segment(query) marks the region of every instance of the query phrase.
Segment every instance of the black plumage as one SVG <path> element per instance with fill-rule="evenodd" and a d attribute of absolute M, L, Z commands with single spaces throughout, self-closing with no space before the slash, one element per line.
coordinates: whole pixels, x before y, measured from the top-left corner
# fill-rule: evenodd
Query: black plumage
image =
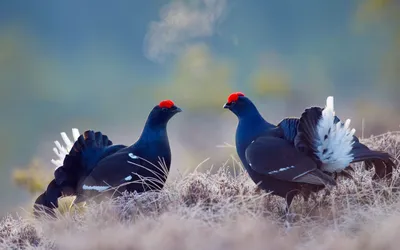
<path fill-rule="evenodd" d="M 348 128 L 349 120 L 344 124 L 334 115 L 333 106 L 333 98 L 328 97 L 327 108 L 307 108 L 300 118 L 284 118 L 277 126 L 265 121 L 251 100 L 239 92 L 230 95 L 224 107 L 230 110 L 237 116 L 239 121 L 236 132 L 236 148 L 240 159 L 252 180 L 263 189 L 274 194 L 285 198 L 289 207 L 295 195 L 300 194 L 307 195 L 311 192 L 316 192 L 327 186 L 337 185 L 335 179 L 337 175 L 342 175 L 352 179 L 350 172 L 350 163 L 358 161 L 365 161 L 367 166 L 375 165 L 376 174 L 382 177 L 396 167 L 390 154 L 370 150 L 353 135 L 354 131 Z M 324 131 L 329 134 L 319 138 Z"/>
<path fill-rule="evenodd" d="M 78 137 L 69 153 L 64 158 L 63 165 L 55 170 L 55 178 L 49 185 L 46 191 L 38 197 L 34 205 L 36 215 L 40 205 L 46 207 L 46 211 L 53 211 L 49 208 L 58 208 L 57 199 L 63 195 L 77 195 L 75 203 L 84 201 L 90 198 L 105 194 L 118 194 L 122 191 L 126 190 L 131 192 L 135 191 L 140 193 L 149 190 L 158 190 L 162 189 L 167 178 L 171 162 L 171 152 L 167 132 L 167 123 L 175 114 L 181 111 L 172 101 L 167 100 L 152 108 L 141 135 L 137 141 L 132 146 L 118 145 L 113 145 L 106 135 L 89 130 Z"/>
<path fill-rule="evenodd" d="M 330 177 L 326 175 L 319 170 L 316 163 L 309 157 L 294 148 L 290 143 L 280 136 L 270 135 L 259 137 L 248 146 L 245 152 L 247 162 L 251 168 L 257 172 L 265 175 L 269 175 L 279 180 L 312 184 L 317 185 L 336 185 L 335 181 Z"/>

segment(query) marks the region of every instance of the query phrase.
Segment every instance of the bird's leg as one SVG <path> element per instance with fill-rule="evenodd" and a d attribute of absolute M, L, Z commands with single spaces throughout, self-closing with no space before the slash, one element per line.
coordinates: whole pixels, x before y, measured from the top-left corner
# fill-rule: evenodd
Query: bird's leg
<path fill-rule="evenodd" d="M 289 212 L 289 208 L 287 205 L 285 209 L 286 210 L 285 215 L 285 221 L 284 223 L 286 230 L 287 233 L 291 228 L 291 217 Z"/>
<path fill-rule="evenodd" d="M 293 216 L 290 212 L 290 206 L 292 202 L 295 195 L 294 193 L 289 193 L 288 195 L 287 193 L 286 201 L 285 216 L 285 223 L 284 223 L 286 228 L 286 232 L 287 232 L 291 229 L 291 225 L 293 222 Z"/>
<path fill-rule="evenodd" d="M 260 194 L 263 190 L 262 189 L 259 185 L 257 185 L 254 190 L 254 191 L 256 194 Z"/>
<path fill-rule="evenodd" d="M 310 194 L 310 195 L 312 199 L 316 204 L 317 202 L 317 196 L 313 193 Z"/>

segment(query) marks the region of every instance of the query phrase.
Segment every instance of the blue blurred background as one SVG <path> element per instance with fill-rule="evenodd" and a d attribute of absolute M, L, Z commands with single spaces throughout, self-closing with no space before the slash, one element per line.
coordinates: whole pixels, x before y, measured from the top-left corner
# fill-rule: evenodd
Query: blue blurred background
<path fill-rule="evenodd" d="M 29 193 L 17 187 L 12 180 L 13 169 L 31 165 L 35 160 L 51 173 L 53 168 L 51 164 L 53 141 L 59 139 L 61 130 L 71 134 L 71 128 L 102 130 L 115 142 L 133 143 L 139 134 L 150 109 L 162 99 L 171 99 L 186 111 L 172 120 L 169 126 L 173 155 L 173 169 L 193 168 L 208 156 L 216 166 L 228 159 L 232 151 L 215 147 L 226 142 L 233 144 L 236 121 L 234 116 L 221 108 L 230 92 L 242 91 L 256 102 L 264 116 L 273 123 L 287 116 L 299 116 L 306 107 L 313 105 L 323 106 L 328 95 L 335 95 L 337 114 L 343 118 L 351 118 L 359 136 L 367 136 L 397 129 L 400 122 L 400 101 L 398 97 L 400 89 L 400 2 L 395 0 L 340 0 L 330 1 L 308 0 L 155 0 L 113 1 L 97 0 L 77 1 L 45 0 L 37 1 L 1 0 L 0 5 L 0 139 L 0 212 L 11 211 L 32 201 Z"/>

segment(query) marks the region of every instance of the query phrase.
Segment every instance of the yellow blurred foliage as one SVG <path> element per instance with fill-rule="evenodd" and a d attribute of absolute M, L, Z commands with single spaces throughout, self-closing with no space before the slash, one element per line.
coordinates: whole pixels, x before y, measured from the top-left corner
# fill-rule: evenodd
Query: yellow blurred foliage
<path fill-rule="evenodd" d="M 389 38 L 392 39 L 390 45 L 382 45 L 388 48 L 387 49 L 382 56 L 381 75 L 379 79 L 377 79 L 377 87 L 381 87 L 383 85 L 390 86 L 390 91 L 397 94 L 400 89 L 399 81 L 400 77 L 400 70 L 399 66 L 400 60 L 400 6 L 397 0 L 367 0 L 365 1 L 361 1 L 356 12 L 356 27 L 364 31 L 368 29 L 372 34 L 382 28 L 389 32 Z"/>
<path fill-rule="evenodd" d="M 220 107 L 230 93 L 236 91 L 232 86 L 232 82 L 234 69 L 233 65 L 228 61 L 215 58 L 208 47 L 203 44 L 198 44 L 188 48 L 179 59 L 170 84 L 158 87 L 157 96 L 170 96 L 179 103 L 192 110 L 213 110 Z M 285 72 L 272 70 L 264 67 L 253 75 L 250 81 L 250 89 L 255 95 L 262 96 L 270 95 L 282 97 L 289 95 L 291 91 L 289 75 Z"/>
<path fill-rule="evenodd" d="M 377 21 L 382 19 L 387 13 L 390 7 L 394 2 L 393 0 L 364 0 L 366 1 L 361 1 L 356 11 L 356 21 L 366 22 L 367 21 Z"/>
<path fill-rule="evenodd" d="M 53 179 L 52 172 L 43 167 L 44 166 L 43 162 L 38 159 L 33 159 L 27 167 L 23 168 L 15 169 L 12 175 L 13 181 L 16 185 L 29 192 L 33 196 L 32 204 L 28 204 L 31 208 L 37 197 L 37 195 L 45 191 L 49 182 Z M 72 206 L 75 196 L 69 196 L 67 197 L 60 197 L 59 202 L 58 213 L 62 215 L 76 212 L 80 213 L 85 211 L 85 203 L 80 203 L 76 205 Z"/>
<path fill-rule="evenodd" d="M 25 168 L 20 168 L 14 170 L 12 175 L 13 181 L 16 185 L 26 190 L 31 194 L 34 195 L 38 193 L 42 192 L 46 189 L 48 184 L 53 178 L 51 174 L 48 170 L 43 167 L 45 165 L 41 161 L 37 159 L 33 159 L 29 165 Z"/>
<path fill-rule="evenodd" d="M 212 110 L 217 107 L 220 107 L 228 95 L 234 91 L 231 86 L 233 67 L 226 61 L 219 60 L 213 57 L 208 47 L 203 44 L 199 44 L 190 47 L 183 53 L 179 59 L 170 84 L 159 87 L 157 96 L 171 96 L 176 102 L 181 103 L 190 110 L 199 109 L 203 109 Z"/>
<path fill-rule="evenodd" d="M 253 75 L 251 82 L 252 90 L 255 93 L 253 94 L 262 97 L 270 95 L 277 97 L 285 97 L 290 95 L 291 91 L 290 82 L 290 78 L 287 74 L 277 71 L 273 71 L 266 69 L 262 69 L 264 70 L 260 70 Z"/>
<path fill-rule="evenodd" d="M 59 204 L 57 211 L 62 215 L 64 215 L 70 213 L 82 213 L 86 211 L 86 203 L 84 202 L 74 205 L 73 204 L 74 199 L 75 201 L 75 196 L 70 196 L 66 197 L 63 197 L 59 199 L 58 206 Z"/>

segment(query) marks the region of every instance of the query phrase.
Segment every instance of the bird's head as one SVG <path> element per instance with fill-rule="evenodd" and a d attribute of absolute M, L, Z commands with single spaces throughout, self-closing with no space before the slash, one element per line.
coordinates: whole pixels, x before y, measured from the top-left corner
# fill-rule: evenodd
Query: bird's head
<path fill-rule="evenodd" d="M 168 100 L 163 100 L 157 105 L 152 109 L 148 118 L 148 123 L 151 125 L 161 125 L 165 124 L 176 114 L 180 112 L 182 112 L 183 111 L 172 102 L 174 101 Z"/>
<path fill-rule="evenodd" d="M 253 113 L 253 112 L 258 113 L 258 112 L 254 105 L 249 98 L 245 97 L 245 95 L 241 92 L 236 92 L 231 94 L 230 94 L 227 101 L 224 105 L 223 108 L 231 110 L 236 116 L 241 117 L 245 116 L 245 115 Z"/>

